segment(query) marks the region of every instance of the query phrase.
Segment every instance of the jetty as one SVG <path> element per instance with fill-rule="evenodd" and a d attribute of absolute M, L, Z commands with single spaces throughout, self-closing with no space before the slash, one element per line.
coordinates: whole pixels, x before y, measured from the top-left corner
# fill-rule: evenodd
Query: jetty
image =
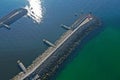
<path fill-rule="evenodd" d="M 18 65 L 20 65 L 22 72 L 19 73 L 10 80 L 42 80 L 48 78 L 46 77 L 51 75 L 49 74 L 52 74 L 58 67 L 59 69 L 59 64 L 61 64 L 73 49 L 77 45 L 76 42 L 83 40 L 84 37 L 88 34 L 96 27 L 100 26 L 98 21 L 97 18 L 90 14 L 83 14 L 85 15 L 81 15 L 79 19 L 76 21 L 70 26 L 61 25 L 61 27 L 64 27 L 67 31 L 61 36 L 60 37 L 55 43 L 51 43 L 51 42 L 45 39 L 43 39 L 43 43 L 44 42 L 49 45 L 49 47 L 45 52 L 40 55 L 33 61 L 31 65 L 26 68 L 23 64 L 22 62 L 18 61 Z"/>

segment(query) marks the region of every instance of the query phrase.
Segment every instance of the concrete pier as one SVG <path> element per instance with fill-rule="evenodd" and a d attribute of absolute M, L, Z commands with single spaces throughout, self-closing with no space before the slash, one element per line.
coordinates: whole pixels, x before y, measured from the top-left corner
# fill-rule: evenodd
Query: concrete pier
<path fill-rule="evenodd" d="M 10 25 L 25 15 L 26 15 L 28 11 L 27 10 L 23 8 L 18 8 L 20 9 L 16 9 L 11 12 L 5 16 L 0 19 L 0 28 L 3 27 L 8 28 L 6 29 L 10 29 L 9 25 Z"/>
<path fill-rule="evenodd" d="M 43 42 L 50 46 L 55 47 L 55 45 L 49 41 L 45 39 L 43 39 Z"/>
<path fill-rule="evenodd" d="M 19 60 L 17 62 L 19 66 L 24 73 L 26 73 L 26 69 L 22 62 Z"/>
<path fill-rule="evenodd" d="M 61 28 L 62 27 L 67 30 L 70 30 L 72 28 L 70 27 L 69 27 L 63 24 L 61 24 Z"/>

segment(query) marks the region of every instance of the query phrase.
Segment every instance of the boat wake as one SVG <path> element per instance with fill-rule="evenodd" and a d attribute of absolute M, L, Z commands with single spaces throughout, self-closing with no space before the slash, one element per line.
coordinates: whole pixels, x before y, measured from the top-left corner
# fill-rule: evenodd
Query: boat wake
<path fill-rule="evenodd" d="M 41 22 L 42 18 L 42 9 L 41 0 L 28 0 L 28 2 L 29 4 L 24 8 L 28 10 L 28 14 L 27 12 L 28 17 L 32 18 L 34 22 L 39 23 Z"/>

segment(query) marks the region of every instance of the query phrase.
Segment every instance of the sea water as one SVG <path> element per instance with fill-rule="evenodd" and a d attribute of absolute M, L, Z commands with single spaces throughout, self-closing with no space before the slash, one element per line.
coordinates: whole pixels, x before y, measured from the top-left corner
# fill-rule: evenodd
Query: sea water
<path fill-rule="evenodd" d="M 11 30 L 7 30 L 6 28 L 0 28 L 0 80 L 8 80 L 18 73 L 20 70 L 17 64 L 17 60 L 21 60 L 26 67 L 31 64 L 34 59 L 39 55 L 42 54 L 47 47 L 42 41 L 43 39 L 47 39 L 54 43 L 60 36 L 63 32 L 67 31 L 60 27 L 61 24 L 64 24 L 70 26 L 78 17 L 81 13 L 87 13 L 91 12 L 94 14 L 102 21 L 104 29 L 96 36 L 91 39 L 81 48 L 78 47 L 74 53 L 76 53 L 76 57 L 73 57 L 71 61 L 62 68 L 57 74 L 55 78 L 57 80 L 118 80 L 120 79 L 119 74 L 120 76 L 120 57 L 120 23 L 119 25 L 120 17 L 120 11 L 119 0 L 109 1 L 111 0 L 63 0 L 41 0 L 42 9 L 42 20 L 39 24 L 34 22 L 31 18 L 25 17 L 22 18 L 11 25 Z M 2 0 L 0 3 L 0 18 L 16 8 L 24 7 L 29 4 L 27 0 Z M 75 14 L 79 14 L 76 17 Z"/>

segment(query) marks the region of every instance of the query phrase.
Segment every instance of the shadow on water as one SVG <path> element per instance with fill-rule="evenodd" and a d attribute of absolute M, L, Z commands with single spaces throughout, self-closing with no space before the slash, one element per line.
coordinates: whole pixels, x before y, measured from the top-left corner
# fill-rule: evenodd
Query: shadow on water
<path fill-rule="evenodd" d="M 90 41 L 94 38 L 98 36 L 103 30 L 104 32 L 105 26 L 103 23 L 103 21 L 101 25 L 102 26 L 100 26 L 96 28 L 85 37 L 79 44 L 78 46 L 77 44 L 77 46 L 70 54 L 67 58 L 59 67 L 56 71 L 48 80 L 56 80 L 59 74 L 67 65 L 68 64 L 72 62 L 70 61 L 74 61 L 72 60 L 78 55 L 78 51 L 79 53 L 81 49 L 82 50 L 83 47 Z"/>

